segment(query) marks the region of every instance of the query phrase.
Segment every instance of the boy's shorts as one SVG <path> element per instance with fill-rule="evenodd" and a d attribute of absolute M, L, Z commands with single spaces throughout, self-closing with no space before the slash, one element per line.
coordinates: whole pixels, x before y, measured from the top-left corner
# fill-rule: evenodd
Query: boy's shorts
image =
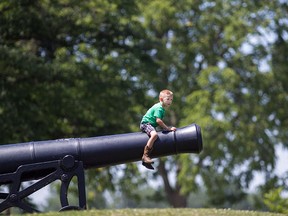
<path fill-rule="evenodd" d="M 142 132 L 145 132 L 149 137 L 151 132 L 152 131 L 156 131 L 156 129 L 149 123 L 143 123 L 145 124 L 140 124 L 140 128 Z"/>

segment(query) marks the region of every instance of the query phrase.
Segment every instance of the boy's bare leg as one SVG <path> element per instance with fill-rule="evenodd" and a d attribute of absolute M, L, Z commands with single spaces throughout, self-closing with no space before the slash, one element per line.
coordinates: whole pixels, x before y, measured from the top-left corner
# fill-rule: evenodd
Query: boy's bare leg
<path fill-rule="evenodd" d="M 148 139 L 147 145 L 151 150 L 153 147 L 154 142 L 155 142 L 158 137 L 158 135 L 156 131 L 151 131 L 149 141 Z"/>

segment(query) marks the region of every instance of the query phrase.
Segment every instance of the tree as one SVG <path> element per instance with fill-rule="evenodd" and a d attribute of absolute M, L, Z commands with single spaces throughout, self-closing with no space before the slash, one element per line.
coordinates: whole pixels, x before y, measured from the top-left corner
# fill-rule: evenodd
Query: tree
<path fill-rule="evenodd" d="M 264 203 L 268 206 L 271 211 L 286 214 L 288 213 L 287 209 L 288 205 L 288 201 L 287 197 L 286 199 L 281 196 L 281 191 L 284 189 L 280 187 L 281 188 L 273 189 L 268 193 L 265 194 Z"/>
<path fill-rule="evenodd" d="M 286 102 L 274 76 L 269 69 L 264 72 L 260 67 L 270 54 L 265 38 L 265 31 L 270 21 L 280 19 L 273 16 L 279 5 L 286 7 L 279 2 L 229 1 L 168 1 L 151 1 L 143 6 L 144 24 L 147 32 L 155 43 L 155 50 L 151 55 L 159 67 L 155 73 L 151 83 L 156 92 L 163 87 L 168 87 L 175 91 L 176 106 L 170 117 L 171 124 L 187 125 L 192 122 L 197 122 L 202 127 L 204 139 L 204 150 L 199 157 L 184 155 L 159 161 L 159 173 L 162 177 L 168 197 L 175 197 L 175 192 L 182 199 L 181 204 L 170 203 L 175 206 L 185 206 L 188 193 L 196 190 L 200 181 L 206 186 L 210 205 L 218 207 L 228 207 L 246 198 L 246 191 L 256 172 L 264 172 L 267 181 L 275 177 L 273 173 L 275 165 L 275 145 L 277 141 L 274 131 L 277 126 L 277 120 L 270 122 L 274 112 L 278 109 L 274 102 L 275 94 Z M 171 175 L 171 169 L 176 177 L 176 183 L 173 187 L 167 176 Z M 265 43 L 253 42 L 254 38 L 261 38 Z"/>
<path fill-rule="evenodd" d="M 126 132 L 133 130 L 138 124 L 138 117 L 139 103 L 145 96 L 140 83 L 135 77 L 136 72 L 144 70 L 142 59 L 146 57 L 145 50 L 145 44 L 141 40 L 141 25 L 137 26 L 138 20 L 133 20 L 138 11 L 131 2 L 120 1 L 116 2 L 91 0 L 80 3 L 76 1 L 2 1 L 0 5 L 1 21 L 0 44 L 1 56 L 0 60 L 1 76 L 1 101 L 0 110 L 1 132 L 1 143 L 10 143 L 70 137 L 83 137 Z M 111 182 L 112 176 L 119 170 L 112 168 L 92 170 L 87 173 L 87 179 L 97 183 L 96 192 L 100 194 L 106 189 L 114 190 L 114 186 Z M 137 172 L 135 164 L 125 166 L 132 173 Z M 92 196 L 88 201 L 93 200 Z"/>

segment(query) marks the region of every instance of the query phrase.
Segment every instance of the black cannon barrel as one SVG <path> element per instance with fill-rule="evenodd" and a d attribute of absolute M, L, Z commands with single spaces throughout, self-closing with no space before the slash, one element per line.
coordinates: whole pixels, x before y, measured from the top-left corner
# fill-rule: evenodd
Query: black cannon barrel
<path fill-rule="evenodd" d="M 138 132 L 134 133 L 120 134 L 86 138 L 74 138 L 54 140 L 31 142 L 14 144 L 0 145 L 0 174 L 14 172 L 19 166 L 29 164 L 51 161 L 61 159 L 67 155 L 73 156 L 76 160 L 83 161 L 84 168 L 86 169 L 90 167 L 101 167 L 119 164 L 141 160 L 144 147 L 147 143 L 148 137 L 145 133 Z M 202 139 L 200 127 L 196 124 L 192 124 L 185 127 L 179 128 L 174 132 L 158 132 L 158 138 L 154 145 L 154 149 L 152 153 L 152 157 L 158 157 L 171 155 L 181 153 L 200 153 L 202 150 Z"/>

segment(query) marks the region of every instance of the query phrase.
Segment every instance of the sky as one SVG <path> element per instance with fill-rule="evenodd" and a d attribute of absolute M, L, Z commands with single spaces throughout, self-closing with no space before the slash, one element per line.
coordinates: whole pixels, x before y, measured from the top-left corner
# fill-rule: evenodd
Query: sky
<path fill-rule="evenodd" d="M 277 162 L 275 170 L 276 174 L 279 176 L 283 175 L 286 172 L 288 172 L 288 165 L 287 167 L 288 161 L 288 151 L 284 149 L 281 145 L 278 145 L 276 148 Z M 265 180 L 263 174 L 257 174 L 253 182 L 250 186 L 250 189 L 253 193 L 258 185 L 264 183 Z M 285 194 L 285 197 L 288 197 L 288 194 Z"/>

